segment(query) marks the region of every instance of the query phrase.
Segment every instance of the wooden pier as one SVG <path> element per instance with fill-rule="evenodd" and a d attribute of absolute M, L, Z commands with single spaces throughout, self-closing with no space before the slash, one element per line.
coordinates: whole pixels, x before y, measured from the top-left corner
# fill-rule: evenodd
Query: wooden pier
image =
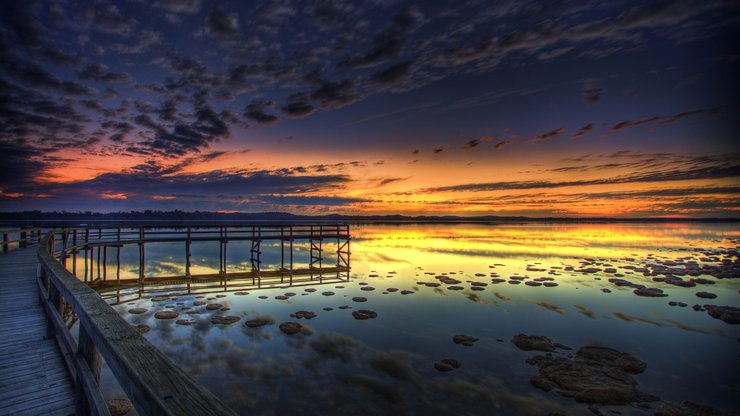
<path fill-rule="evenodd" d="M 138 297 L 163 285 L 184 288 L 190 293 L 206 290 L 229 291 L 235 288 L 265 288 L 280 285 L 315 285 L 350 277 L 350 238 L 348 225 L 321 225 L 187 227 L 159 225 L 155 227 L 71 228 L 51 231 L 42 239 L 40 228 L 17 230 L 4 233 L 0 258 L 0 276 L 3 280 L 3 289 L 0 293 L 0 395 L 0 414 L 111 415 L 99 388 L 101 363 L 105 362 L 139 415 L 235 415 L 223 402 L 197 383 L 150 343 L 109 305 L 121 300 L 121 293 L 134 287 Z M 185 276 L 150 276 L 146 274 L 146 245 L 150 244 L 182 242 L 185 256 Z M 191 245 L 200 242 L 217 242 L 221 248 L 218 273 L 191 275 Z M 226 251 L 230 241 L 249 241 L 251 271 L 229 272 Z M 120 249 L 130 244 L 137 245 L 139 253 L 138 277 L 131 279 L 120 277 Z M 280 266 L 269 270 L 263 267 L 263 241 L 280 242 Z M 296 242 L 308 246 L 309 255 L 307 267 L 295 267 L 293 247 Z M 328 264 L 324 251 L 333 246 L 337 261 Z M 108 265 L 115 258 L 116 271 L 108 277 Z M 77 256 L 85 258 L 82 270 L 77 270 Z M 116 300 L 105 294 L 111 290 L 116 292 Z M 69 330 L 75 324 L 76 334 Z"/>
<path fill-rule="evenodd" d="M 0 278 L 2 282 L 0 293 L 0 367 L 0 415 L 70 415 L 75 413 L 75 388 L 56 341 L 49 330 L 46 313 L 40 302 L 36 280 L 38 261 L 35 248 L 21 248 L 0 256 Z"/>
<path fill-rule="evenodd" d="M 345 282 L 349 280 L 350 262 L 350 241 L 349 226 L 342 224 L 320 225 L 267 225 L 200 227 L 171 226 L 114 228 L 68 228 L 55 233 L 53 244 L 60 262 L 83 281 L 109 299 L 115 297 L 118 303 L 131 300 L 132 288 L 139 288 L 138 297 L 158 290 L 157 286 L 176 286 L 187 294 L 270 288 L 282 285 L 293 286 Z M 147 246 L 165 243 L 182 243 L 184 275 L 154 275 L 147 273 Z M 194 245 L 204 243 L 219 244 L 219 261 L 218 270 L 212 273 L 192 273 L 192 249 Z M 251 267 L 249 271 L 229 270 L 227 255 L 229 243 L 246 242 L 248 248 L 242 252 Z M 121 277 L 121 249 L 128 245 L 138 246 L 138 277 Z M 273 268 L 264 267 L 265 242 L 279 242 L 279 263 Z M 303 244 L 309 252 L 303 268 L 296 264 L 296 244 Z M 78 259 L 82 259 L 82 266 L 78 265 Z M 127 295 L 121 298 L 122 290 Z"/>

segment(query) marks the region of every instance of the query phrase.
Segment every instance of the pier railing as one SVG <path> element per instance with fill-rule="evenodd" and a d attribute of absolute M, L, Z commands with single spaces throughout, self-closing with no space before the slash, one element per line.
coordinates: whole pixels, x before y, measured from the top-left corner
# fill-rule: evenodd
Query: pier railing
<path fill-rule="evenodd" d="M 186 255 L 186 279 L 198 278 L 190 274 L 190 244 L 197 241 L 218 241 L 221 247 L 220 272 L 215 278 L 224 280 L 229 278 L 226 268 L 226 248 L 229 241 L 251 241 L 251 277 L 272 273 L 282 278 L 286 275 L 293 281 L 293 241 L 306 239 L 310 246 L 309 271 L 321 271 L 325 240 L 336 240 L 336 264 L 331 270 L 349 272 L 349 225 L 315 225 L 189 227 L 177 226 L 67 228 L 51 232 L 40 240 L 38 250 L 40 267 L 38 280 L 42 302 L 48 315 L 50 332 L 56 339 L 75 382 L 78 414 L 110 415 L 99 388 L 101 359 L 105 362 L 140 415 L 231 415 L 236 414 L 219 399 L 201 386 L 155 347 L 113 309 L 90 285 L 105 278 L 97 267 L 97 278 L 93 277 L 93 262 L 88 269 L 88 260 L 97 248 L 98 265 L 106 263 L 107 248 L 112 247 L 119 250 L 124 245 L 137 244 L 140 251 L 140 270 L 137 284 L 144 285 L 148 279 L 145 273 L 145 243 L 168 242 L 183 242 Z M 278 271 L 262 271 L 261 266 L 261 243 L 266 240 L 278 240 L 281 246 L 281 265 Z M 65 266 L 67 258 L 82 251 L 85 256 L 85 275 L 83 281 Z M 77 340 L 72 335 L 64 319 L 71 312 L 79 322 Z M 286 258 L 286 245 L 290 249 Z"/>
<path fill-rule="evenodd" d="M 2 240 L 0 243 L 1 248 L 0 252 L 5 253 L 14 249 L 30 247 L 36 244 L 40 241 L 42 232 L 41 228 L 37 227 L 22 227 L 24 228 L 0 230 L 0 234 L 2 234 Z"/>
<path fill-rule="evenodd" d="M 224 286 L 261 288 L 264 279 L 270 282 L 294 284 L 294 277 L 311 276 L 303 282 L 313 284 L 313 277 L 317 276 L 321 282 L 327 274 L 333 273 L 339 280 L 341 274 L 349 278 L 350 262 L 350 230 L 347 224 L 332 224 L 294 225 L 246 225 L 209 227 L 205 226 L 155 226 L 99 228 L 65 228 L 53 234 L 52 241 L 57 258 L 75 274 L 101 292 L 133 287 L 174 284 L 185 284 L 189 293 L 192 284 L 204 289 L 209 281 L 221 290 Z M 147 246 L 164 243 L 181 243 L 184 260 L 184 273 L 166 276 L 147 274 Z M 218 271 L 194 273 L 191 250 L 193 245 L 208 242 L 219 245 L 219 260 Z M 129 267 L 128 276 L 121 276 L 121 248 L 130 245 L 138 246 L 138 267 Z M 227 261 L 227 251 L 233 242 L 247 242 L 246 248 L 238 245 L 239 255 L 248 259 L 246 270 L 241 264 L 236 271 Z M 264 266 L 264 243 L 271 243 L 274 247 L 279 241 L 279 263 L 272 268 Z M 294 243 L 303 245 L 308 255 L 306 267 L 297 267 L 294 256 Z M 131 277 L 131 270 L 137 270 L 138 276 Z"/>

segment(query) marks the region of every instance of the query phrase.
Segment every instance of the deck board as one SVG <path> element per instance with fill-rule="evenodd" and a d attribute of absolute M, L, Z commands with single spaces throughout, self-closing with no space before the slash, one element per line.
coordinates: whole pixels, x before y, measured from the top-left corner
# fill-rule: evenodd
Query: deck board
<path fill-rule="evenodd" d="M 73 383 L 54 339 L 47 339 L 47 324 L 45 312 L 39 301 L 37 285 L 35 281 L 38 262 L 35 248 L 14 251 L 0 255 L 0 279 L 2 286 L 0 293 L 0 305 L 3 305 L 3 311 L 0 315 L 0 415 L 70 415 L 75 413 Z"/>

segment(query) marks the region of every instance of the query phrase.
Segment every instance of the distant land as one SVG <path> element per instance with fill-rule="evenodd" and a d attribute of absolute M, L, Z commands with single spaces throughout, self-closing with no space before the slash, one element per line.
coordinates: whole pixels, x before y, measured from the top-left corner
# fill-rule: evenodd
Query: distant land
<path fill-rule="evenodd" d="M 206 211 L 169 211 L 145 210 L 102 213 L 98 212 L 44 212 L 40 211 L 0 212 L 0 224 L 15 225 L 35 225 L 58 226 L 92 224 L 137 223 L 170 224 L 174 225 L 187 223 L 192 224 L 235 223 L 364 223 L 481 223 L 552 222 L 667 222 L 738 222 L 740 218 L 683 218 L 661 217 L 646 218 L 572 217 L 535 217 L 513 216 L 475 216 L 471 217 L 451 216 L 355 215 L 328 214 L 324 215 L 300 215 L 282 212 L 240 213 L 229 213 Z"/>

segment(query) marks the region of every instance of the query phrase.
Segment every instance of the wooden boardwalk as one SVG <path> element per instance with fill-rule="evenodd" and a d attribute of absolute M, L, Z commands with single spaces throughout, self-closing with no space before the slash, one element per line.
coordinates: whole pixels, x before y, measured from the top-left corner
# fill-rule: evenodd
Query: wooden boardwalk
<path fill-rule="evenodd" d="M 25 249 L 21 249 L 0 255 L 0 415 L 71 415 L 75 414 L 74 385 L 55 339 L 47 337 L 47 316 L 39 301 L 39 290 L 36 281 L 38 262 L 35 247 Z"/>

